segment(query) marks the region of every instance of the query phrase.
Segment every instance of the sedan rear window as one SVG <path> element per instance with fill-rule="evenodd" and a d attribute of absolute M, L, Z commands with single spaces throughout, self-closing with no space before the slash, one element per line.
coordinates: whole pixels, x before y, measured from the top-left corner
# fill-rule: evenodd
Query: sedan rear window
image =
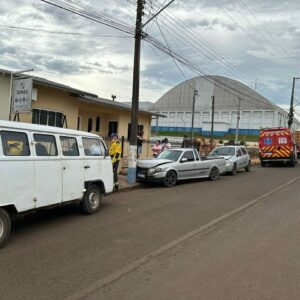
<path fill-rule="evenodd" d="M 212 155 L 214 156 L 218 155 L 227 156 L 231 156 L 235 155 L 235 148 L 233 147 L 219 147 L 215 149 L 208 155 Z"/>

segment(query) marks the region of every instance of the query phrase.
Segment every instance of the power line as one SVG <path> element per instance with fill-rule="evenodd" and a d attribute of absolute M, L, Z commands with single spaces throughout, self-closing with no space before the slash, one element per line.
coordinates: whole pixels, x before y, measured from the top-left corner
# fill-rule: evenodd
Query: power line
<path fill-rule="evenodd" d="M 164 25 L 168 27 L 166 23 L 167 21 L 172 23 L 171 29 L 169 25 L 169 33 L 175 35 L 173 34 L 178 34 L 178 31 L 181 32 L 181 39 L 183 38 L 189 41 L 189 45 L 202 53 L 204 51 L 208 53 L 204 55 L 212 60 L 213 64 L 216 57 L 218 61 L 226 62 L 226 65 L 220 67 L 227 68 L 232 68 L 234 71 L 239 73 L 239 77 L 241 76 L 247 78 L 251 82 L 255 82 L 255 78 L 250 78 L 250 76 L 238 68 L 232 63 L 230 61 L 226 56 L 217 49 L 211 45 L 206 41 L 189 28 L 187 27 L 177 18 L 169 12 L 164 12 L 161 17 L 160 20 Z M 197 44 L 197 49 L 196 47 Z"/>
<path fill-rule="evenodd" d="M 88 6 L 81 3 L 81 8 L 78 1 L 73 1 L 71 0 L 67 3 L 66 3 L 62 0 L 39 0 L 41 1 L 57 7 L 73 13 L 88 19 L 105 25 L 129 34 L 134 35 L 134 27 L 131 26 L 127 24 L 122 23 L 115 19 L 111 17 L 108 17 L 102 13 L 96 12 L 93 11 L 91 7 L 88 7 Z M 77 6 L 76 7 L 76 2 L 77 2 Z"/>
<path fill-rule="evenodd" d="M 172 14 L 169 12 L 164 12 L 160 19 L 163 18 L 163 21 L 160 21 L 167 27 L 166 21 L 171 21 L 173 25 L 169 31 L 169 34 L 172 35 L 178 34 L 178 28 L 176 32 L 176 30 L 179 26 L 179 30 L 181 33 L 181 37 L 176 39 L 181 41 L 181 43 L 183 39 L 190 41 L 186 44 L 190 48 L 196 49 L 195 45 L 199 46 L 202 50 L 201 52 L 198 48 L 197 51 L 202 53 L 207 50 L 208 54 L 202 54 L 210 57 L 211 63 L 215 64 L 213 57 L 215 57 L 222 62 L 224 62 L 224 66 L 221 66 L 221 68 L 237 77 L 240 79 L 241 77 L 251 81 L 251 85 L 254 85 L 257 80 L 257 78 L 252 77 L 247 73 L 232 63 L 230 61 L 225 55 L 211 45 L 189 28 L 187 27 L 175 17 L 172 17 Z M 269 90 L 265 90 L 265 88 L 260 88 L 260 90 L 264 91 L 268 94 L 274 94 Z M 263 83 L 261 79 L 260 82 Z"/>
<path fill-rule="evenodd" d="M 18 31 L 27 31 L 39 33 L 53 34 L 58 35 L 66 35 L 83 36 L 92 37 L 96 36 L 103 37 L 125 38 L 129 38 L 129 36 L 120 35 L 104 34 L 91 33 L 77 32 L 71 32 L 52 30 L 41 29 L 26 27 L 15 26 L 7 25 L 1 25 L 0 23 L 0 27 L 4 29 Z"/>
<path fill-rule="evenodd" d="M 291 58 L 290 55 L 284 47 L 279 43 L 277 41 L 275 38 L 265 26 L 259 20 L 256 16 L 252 9 L 242 0 L 240 0 L 241 2 L 244 6 L 250 13 L 257 22 L 262 28 L 265 32 L 273 41 L 289 58 Z"/>

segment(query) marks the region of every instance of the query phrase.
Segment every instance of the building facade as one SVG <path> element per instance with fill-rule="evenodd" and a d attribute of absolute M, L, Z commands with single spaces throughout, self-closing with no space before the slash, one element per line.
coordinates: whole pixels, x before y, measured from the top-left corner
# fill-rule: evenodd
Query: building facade
<path fill-rule="evenodd" d="M 194 107 L 194 132 L 204 135 L 210 135 L 211 131 L 212 117 L 212 96 L 214 96 L 214 136 L 222 136 L 235 133 L 237 126 L 238 114 L 240 117 L 238 129 L 240 134 L 258 135 L 261 128 L 270 127 L 287 127 L 288 113 L 253 90 L 241 83 L 231 79 L 219 76 L 201 76 L 186 81 L 174 87 L 164 95 L 151 107 L 151 111 L 160 113 L 166 117 L 152 122 L 152 131 L 176 131 L 191 132 L 193 112 L 192 111 L 194 94 L 194 90 L 197 90 L 198 94 L 195 98 Z M 293 128 L 299 128 L 299 124 L 298 120 L 294 119 Z"/>
<path fill-rule="evenodd" d="M 10 80 L 11 72 L 6 70 L 0 70 L 0 119 L 5 120 L 12 120 L 16 119 L 22 122 L 69 128 L 74 129 L 91 132 L 107 138 L 113 133 L 117 133 L 120 137 L 124 137 L 125 142 L 124 151 L 125 156 L 127 155 L 129 146 L 127 140 L 130 134 L 131 108 L 127 105 L 114 101 L 108 99 L 100 98 L 96 95 L 38 77 L 33 77 L 33 89 L 34 89 L 31 112 L 17 116 L 10 113 L 10 103 L 9 99 L 10 91 Z M 144 111 L 140 110 L 138 115 L 139 125 L 139 130 L 144 132 L 144 138 L 149 140 L 151 132 L 151 125 L 152 113 L 148 111 Z M 145 147 L 143 155 L 148 156 L 149 149 Z"/>

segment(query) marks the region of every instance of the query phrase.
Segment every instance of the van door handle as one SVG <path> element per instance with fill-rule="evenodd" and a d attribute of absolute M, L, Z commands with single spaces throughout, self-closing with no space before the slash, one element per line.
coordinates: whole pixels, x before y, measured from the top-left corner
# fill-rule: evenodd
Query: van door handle
<path fill-rule="evenodd" d="M 64 166 L 63 169 L 64 170 L 67 168 Z"/>
<path fill-rule="evenodd" d="M 89 167 L 91 166 L 87 165 L 83 167 L 86 169 L 91 168 Z"/>

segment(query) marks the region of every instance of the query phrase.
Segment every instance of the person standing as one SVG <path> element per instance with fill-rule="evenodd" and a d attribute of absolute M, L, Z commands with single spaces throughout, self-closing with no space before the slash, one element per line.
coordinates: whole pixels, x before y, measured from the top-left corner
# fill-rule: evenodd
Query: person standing
<path fill-rule="evenodd" d="M 184 135 L 181 148 L 188 148 L 189 144 L 188 146 L 189 143 L 189 140 L 187 136 L 188 135 Z"/>
<path fill-rule="evenodd" d="M 155 145 L 152 146 L 153 157 L 156 158 L 160 152 L 161 152 L 162 148 L 160 140 L 156 140 L 158 141 L 155 141 Z"/>
<path fill-rule="evenodd" d="M 121 158 L 122 149 L 120 141 L 118 139 L 118 135 L 116 134 L 112 134 L 111 139 L 112 137 L 112 141 L 111 146 L 109 152 L 109 154 L 112 160 L 113 169 L 114 179 L 114 185 L 115 189 L 117 189 L 119 188 L 118 175 L 118 169 Z"/>
<path fill-rule="evenodd" d="M 140 158 L 142 151 L 143 136 L 144 132 L 140 132 L 137 137 L 137 158 Z"/>
<path fill-rule="evenodd" d="M 169 143 L 168 138 L 164 138 L 162 142 L 162 150 L 160 151 L 164 151 L 171 148 L 171 144 Z"/>

